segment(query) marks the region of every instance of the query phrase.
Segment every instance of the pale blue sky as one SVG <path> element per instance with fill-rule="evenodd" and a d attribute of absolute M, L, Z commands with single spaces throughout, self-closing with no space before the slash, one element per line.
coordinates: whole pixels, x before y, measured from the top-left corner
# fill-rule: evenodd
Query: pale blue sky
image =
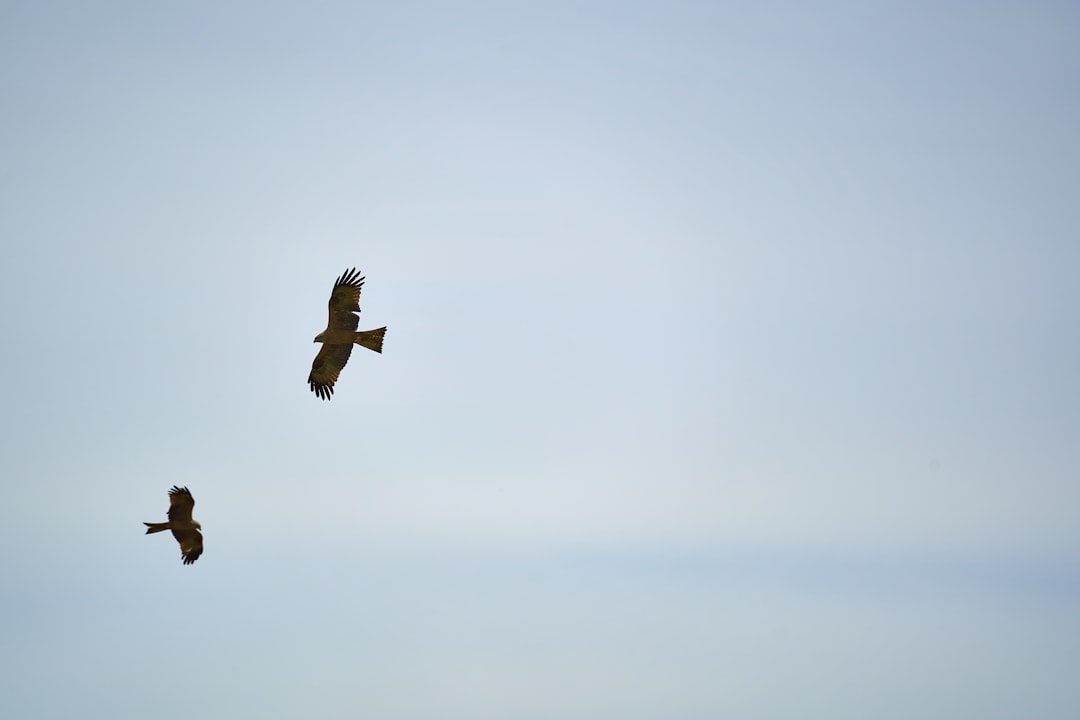
<path fill-rule="evenodd" d="M 1072 718 L 1080 714 L 1080 324 L 1080 11 L 1070 3 L 81 3 L 0 3 L 0 321 L 4 330 L 0 476 L 7 501 L 0 566 L 0 716 L 17 717 L 387 718 Z M 333 278 L 354 265 L 366 273 L 361 327 L 389 326 L 384 355 L 356 351 L 330 403 L 317 401 L 305 383 Z M 204 557 L 185 568 L 170 537 L 143 537 L 141 522 L 162 519 L 171 484 L 190 486 L 207 541 Z"/>

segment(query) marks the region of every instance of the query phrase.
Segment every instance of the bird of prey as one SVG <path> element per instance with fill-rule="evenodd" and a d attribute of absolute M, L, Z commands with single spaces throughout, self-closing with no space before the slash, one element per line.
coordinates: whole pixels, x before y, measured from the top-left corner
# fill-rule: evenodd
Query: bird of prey
<path fill-rule="evenodd" d="M 314 342 L 323 344 L 313 363 L 308 380 L 311 390 L 323 400 L 329 400 L 334 391 L 334 385 L 351 354 L 353 343 L 381 353 L 386 327 L 365 331 L 357 331 L 360 293 L 365 280 L 354 267 L 342 274 L 335 282 L 329 302 L 329 317 L 326 329 L 314 338 Z"/>
<path fill-rule="evenodd" d="M 146 534 L 150 534 L 170 530 L 180 546 L 184 565 L 195 563 L 203 551 L 203 539 L 200 531 L 201 525 L 191 517 L 195 501 L 187 487 L 174 486 L 169 492 L 170 506 L 167 514 L 169 522 L 159 523 L 143 523 L 148 527 Z"/>

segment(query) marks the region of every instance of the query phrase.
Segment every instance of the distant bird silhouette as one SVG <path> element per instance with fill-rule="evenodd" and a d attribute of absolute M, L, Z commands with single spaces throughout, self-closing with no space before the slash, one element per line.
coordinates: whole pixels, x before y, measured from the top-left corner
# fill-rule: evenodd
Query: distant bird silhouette
<path fill-rule="evenodd" d="M 171 530 L 174 537 L 179 543 L 184 565 L 192 564 L 200 557 L 203 551 L 203 538 L 201 532 L 201 524 L 192 518 L 194 499 L 187 487 L 174 486 L 169 492 L 170 506 L 167 514 L 169 521 L 164 523 L 143 523 L 148 527 L 146 534 L 151 534 L 167 530 Z"/>
<path fill-rule="evenodd" d="M 341 371 L 349 360 L 353 344 L 357 344 L 381 354 L 386 327 L 367 331 L 356 331 L 360 319 L 355 313 L 360 312 L 359 299 L 364 279 L 354 267 L 340 276 L 336 281 L 328 304 L 329 317 L 326 329 L 314 338 L 314 342 L 323 344 L 312 365 L 308 380 L 311 390 L 323 400 L 329 400 L 334 391 L 334 386 Z"/>

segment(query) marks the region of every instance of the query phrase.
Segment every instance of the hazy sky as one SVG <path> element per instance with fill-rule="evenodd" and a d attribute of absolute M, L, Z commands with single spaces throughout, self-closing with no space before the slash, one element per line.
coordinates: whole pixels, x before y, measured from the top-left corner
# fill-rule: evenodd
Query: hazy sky
<path fill-rule="evenodd" d="M 0 462 L 7 517 L 0 530 L 0 716 L 24 718 L 351 718 L 469 720 L 713 718 L 1077 718 L 1080 710 L 1080 9 L 1071 3 L 727 3 L 585 1 L 532 3 L 0 2 L 0 325 L 3 329 Z M 329 403 L 305 384 L 334 278 L 353 265 L 366 274 L 360 328 L 390 326 L 382 356 L 357 348 Z M 170 485 L 190 486 L 207 543 L 202 559 L 185 568 L 169 535 L 144 536 L 141 522 L 163 520 Z"/>

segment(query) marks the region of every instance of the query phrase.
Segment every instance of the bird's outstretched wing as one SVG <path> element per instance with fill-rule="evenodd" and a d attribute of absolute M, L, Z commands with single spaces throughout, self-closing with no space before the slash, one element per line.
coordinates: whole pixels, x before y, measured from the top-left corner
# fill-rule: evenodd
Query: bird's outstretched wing
<path fill-rule="evenodd" d="M 190 522 L 192 518 L 195 501 L 187 487 L 182 487 L 175 486 L 169 491 L 170 505 L 168 512 L 168 517 L 170 521 L 176 520 L 186 522 Z"/>
<path fill-rule="evenodd" d="M 349 344 L 324 344 L 313 361 L 312 367 L 308 380 L 311 389 L 320 399 L 328 400 L 333 393 L 334 385 L 351 354 L 353 346 Z"/>
<path fill-rule="evenodd" d="M 359 319 L 355 313 L 360 312 L 359 299 L 365 278 L 360 276 L 359 272 L 354 268 L 343 273 L 335 282 L 328 304 L 329 316 L 327 330 L 332 331 L 342 330 L 355 331 L 358 325 Z"/>
<path fill-rule="evenodd" d="M 183 561 L 185 565 L 194 563 L 201 555 L 203 551 L 203 538 L 199 529 L 172 529 L 172 534 L 179 544 L 181 550 Z"/>

